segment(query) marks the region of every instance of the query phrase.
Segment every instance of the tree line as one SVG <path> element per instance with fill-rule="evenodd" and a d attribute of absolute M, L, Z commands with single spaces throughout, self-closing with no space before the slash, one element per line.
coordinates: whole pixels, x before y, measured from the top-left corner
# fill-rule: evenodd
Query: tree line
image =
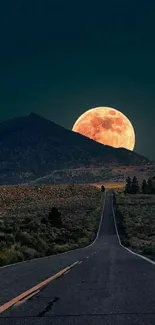
<path fill-rule="evenodd" d="M 134 178 L 132 180 L 131 177 L 128 176 L 126 180 L 126 183 L 124 193 L 131 194 L 136 194 L 140 193 L 147 194 L 155 194 L 155 186 L 154 188 L 152 180 L 150 177 L 146 182 L 145 178 L 142 182 L 141 187 L 140 187 L 136 176 L 132 177 Z"/>

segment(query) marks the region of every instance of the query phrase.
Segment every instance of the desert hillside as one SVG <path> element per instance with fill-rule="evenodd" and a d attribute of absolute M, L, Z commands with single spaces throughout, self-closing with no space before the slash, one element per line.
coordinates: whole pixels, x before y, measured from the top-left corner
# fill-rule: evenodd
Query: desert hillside
<path fill-rule="evenodd" d="M 121 148 L 118 149 L 100 144 L 88 138 L 64 128 L 38 115 L 32 113 L 28 116 L 16 118 L 0 123 L 0 185 L 11 184 L 19 184 L 28 182 L 48 175 L 57 170 L 67 169 L 101 167 L 108 165 L 123 165 L 127 166 L 132 165 L 141 165 L 149 163 L 148 159 L 134 152 Z"/>

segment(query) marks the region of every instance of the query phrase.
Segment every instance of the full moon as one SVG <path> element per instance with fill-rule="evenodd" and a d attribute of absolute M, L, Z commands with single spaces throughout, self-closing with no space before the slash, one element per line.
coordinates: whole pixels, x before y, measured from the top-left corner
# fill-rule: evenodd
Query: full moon
<path fill-rule="evenodd" d="M 135 134 L 134 129 L 130 121 L 124 114 L 117 110 L 113 108 L 107 107 L 97 107 L 89 110 L 84 113 L 78 118 L 73 127 L 72 130 L 98 142 L 105 145 L 111 146 L 117 148 L 121 147 L 126 149 L 133 150 L 135 145 Z"/>

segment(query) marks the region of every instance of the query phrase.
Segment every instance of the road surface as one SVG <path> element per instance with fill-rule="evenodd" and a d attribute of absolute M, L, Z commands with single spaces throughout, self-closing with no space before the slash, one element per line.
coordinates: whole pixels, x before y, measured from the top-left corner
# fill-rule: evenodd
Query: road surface
<path fill-rule="evenodd" d="M 132 254 L 120 246 L 117 238 L 113 219 L 112 204 L 112 191 L 107 191 L 106 200 L 99 236 L 95 243 L 92 246 L 65 254 L 16 265 L 6 268 L 0 269 L 0 287 L 1 305 L 67 266 L 74 262 L 79 261 L 76 265 L 63 275 L 42 288 L 39 292 L 21 304 L 17 304 L 10 308 L 0 314 L 0 325 L 48 325 L 85 325 L 89 324 L 94 325 L 155 325 L 155 266 L 141 258 Z"/>

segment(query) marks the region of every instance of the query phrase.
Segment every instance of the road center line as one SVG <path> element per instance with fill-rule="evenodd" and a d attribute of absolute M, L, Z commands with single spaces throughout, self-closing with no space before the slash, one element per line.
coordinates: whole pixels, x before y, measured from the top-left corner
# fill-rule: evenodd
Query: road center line
<path fill-rule="evenodd" d="M 19 300 L 15 305 L 14 303 L 13 307 L 17 307 L 22 304 L 24 303 L 31 298 L 40 292 L 40 289 L 32 293 L 25 298 L 21 300 Z"/>
<path fill-rule="evenodd" d="M 78 261 L 76 261 L 76 262 L 68 266 L 57 273 L 49 278 L 48 278 L 35 286 L 22 293 L 16 297 L 11 300 L 0 306 L 0 313 L 4 312 L 6 310 L 14 305 L 21 300 L 27 297 L 28 295 L 30 298 L 30 295 L 49 283 L 59 277 L 63 274 L 69 270 L 77 264 L 80 262 Z"/>

